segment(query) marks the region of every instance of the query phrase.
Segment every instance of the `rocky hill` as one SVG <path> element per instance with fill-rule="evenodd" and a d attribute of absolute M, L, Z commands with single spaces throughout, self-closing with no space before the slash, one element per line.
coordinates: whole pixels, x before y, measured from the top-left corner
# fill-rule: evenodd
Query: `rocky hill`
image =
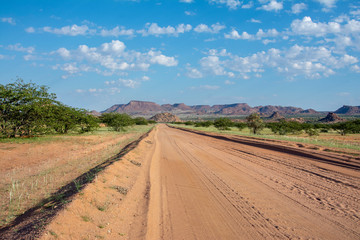
<path fill-rule="evenodd" d="M 120 104 L 114 105 L 102 112 L 105 113 L 113 112 L 122 113 L 126 113 L 131 115 L 140 114 L 152 114 L 163 111 L 163 108 L 159 105 L 153 102 L 139 101 L 131 101 L 127 104 Z"/>
<path fill-rule="evenodd" d="M 271 120 L 277 120 L 284 119 L 284 117 L 280 114 L 278 113 L 280 112 L 273 112 L 273 114 L 266 119 Z"/>
<path fill-rule="evenodd" d="M 153 120 L 157 122 L 178 122 L 182 121 L 175 115 L 167 112 L 165 113 L 161 113 L 157 114 L 154 116 L 149 119 L 152 120 Z"/>
<path fill-rule="evenodd" d="M 321 122 L 336 122 L 343 121 L 343 119 L 336 115 L 338 114 L 330 112 L 329 112 L 327 116 L 326 117 L 319 120 Z"/>
<path fill-rule="evenodd" d="M 248 115 L 254 112 L 261 114 L 261 116 L 268 116 L 277 111 L 281 115 L 305 115 L 324 114 L 311 109 L 307 109 L 305 110 L 301 108 L 289 106 L 275 106 L 269 105 L 252 107 L 245 103 L 240 103 L 217 105 L 209 106 L 211 105 L 197 105 L 189 106 L 183 103 L 167 104 L 160 105 L 154 102 L 138 101 L 131 101 L 126 104 L 116 104 L 101 113 L 105 113 L 111 112 L 126 113 L 134 116 L 138 115 L 147 116 L 152 116 L 158 113 L 162 113 L 167 112 L 179 115 L 179 114 L 183 115 L 187 114 L 196 115 Z M 334 112 L 338 114 L 360 114 L 360 106 L 356 107 L 348 106 L 343 106 Z"/>
<path fill-rule="evenodd" d="M 349 106 L 345 105 L 335 111 L 334 113 L 339 114 L 356 115 L 360 114 L 360 106 Z"/>

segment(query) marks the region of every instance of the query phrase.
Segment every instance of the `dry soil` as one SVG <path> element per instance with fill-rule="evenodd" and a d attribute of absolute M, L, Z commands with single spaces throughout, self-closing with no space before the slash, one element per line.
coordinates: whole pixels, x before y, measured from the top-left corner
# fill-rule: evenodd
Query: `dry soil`
<path fill-rule="evenodd" d="M 274 143 L 239 137 L 228 137 L 216 135 L 209 136 L 159 125 L 154 131 L 120 161 L 107 168 L 89 185 L 49 224 L 41 239 L 343 239 L 360 239 L 360 159 L 357 157 L 306 149 L 294 146 L 282 146 Z"/>

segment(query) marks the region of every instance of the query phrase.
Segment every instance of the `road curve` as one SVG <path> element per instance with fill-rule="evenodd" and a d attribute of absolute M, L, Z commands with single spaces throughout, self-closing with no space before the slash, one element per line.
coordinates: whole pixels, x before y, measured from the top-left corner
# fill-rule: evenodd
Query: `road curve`
<path fill-rule="evenodd" d="M 147 216 L 146 239 L 360 239 L 360 173 L 358 169 L 348 168 L 344 165 L 328 164 L 324 161 L 320 162 L 309 154 L 305 157 L 275 150 L 261 148 L 222 139 L 213 138 L 160 125 L 155 136 L 155 148 L 150 169 L 150 198 Z"/>

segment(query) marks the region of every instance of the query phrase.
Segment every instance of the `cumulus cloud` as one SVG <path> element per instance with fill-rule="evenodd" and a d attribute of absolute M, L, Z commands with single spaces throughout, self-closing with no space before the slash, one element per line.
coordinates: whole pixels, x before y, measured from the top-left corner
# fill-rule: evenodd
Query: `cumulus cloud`
<path fill-rule="evenodd" d="M 327 8 L 333 8 L 335 5 L 337 0 L 315 0 L 325 6 Z"/>
<path fill-rule="evenodd" d="M 192 27 L 191 25 L 187 24 L 179 24 L 178 26 L 174 27 L 173 26 L 161 27 L 156 23 L 148 23 L 145 25 L 145 29 L 140 30 L 136 31 L 144 36 L 153 35 L 157 36 L 164 35 L 168 35 L 177 36 L 180 34 L 191 31 Z"/>
<path fill-rule="evenodd" d="M 130 79 L 119 79 L 118 81 L 124 86 L 130 88 L 135 88 L 139 86 L 140 84 L 140 82 Z"/>
<path fill-rule="evenodd" d="M 340 32 L 340 24 L 336 22 L 325 23 L 321 23 L 321 22 L 317 23 L 312 21 L 311 17 L 307 16 L 300 20 L 298 19 L 294 20 L 291 24 L 291 28 L 293 32 L 299 35 L 308 35 L 319 36 L 323 36 L 329 33 L 336 33 Z"/>
<path fill-rule="evenodd" d="M 298 14 L 307 9 L 307 5 L 304 3 L 297 3 L 299 4 L 294 4 L 292 7 L 292 13 L 294 14 Z"/>
<path fill-rule="evenodd" d="M 203 75 L 198 69 L 194 68 L 188 68 L 188 71 L 186 75 L 191 78 L 202 78 L 203 76 Z"/>
<path fill-rule="evenodd" d="M 275 0 L 271 0 L 268 2 L 269 1 L 264 1 L 269 3 L 265 4 L 258 8 L 259 9 L 261 9 L 267 11 L 279 11 L 283 9 L 283 4 L 282 2 L 278 2 Z"/>
<path fill-rule="evenodd" d="M 70 50 L 65 48 L 60 48 L 52 53 L 60 56 L 67 61 L 75 61 L 72 63 L 67 63 L 67 65 L 57 66 L 57 69 L 63 70 L 71 75 L 83 71 L 92 71 L 106 75 L 112 75 L 115 73 L 120 73 L 124 71 L 138 70 L 145 71 L 153 64 L 163 65 L 169 67 L 178 65 L 178 61 L 173 57 L 166 56 L 160 51 L 151 50 L 143 53 L 131 50 L 127 50 L 125 44 L 118 40 L 113 40 L 113 41 L 101 44 L 99 47 L 90 47 L 86 45 L 79 45 L 77 49 Z M 90 67 L 88 69 L 76 67 L 79 63 L 83 63 Z"/>
<path fill-rule="evenodd" d="M 150 62 L 152 63 L 156 63 L 160 65 L 169 66 L 167 67 L 173 66 L 177 66 L 178 62 L 174 57 L 168 57 L 160 53 L 162 52 L 158 51 L 155 51 L 151 50 L 148 52 L 148 56 L 150 56 Z"/>
<path fill-rule="evenodd" d="M 230 33 L 226 34 L 224 34 L 224 37 L 228 39 L 235 39 L 233 40 L 243 39 L 248 40 L 253 39 L 253 36 L 247 33 L 248 32 L 244 32 L 240 35 L 234 28 Z"/>
<path fill-rule="evenodd" d="M 252 18 L 251 17 L 250 22 L 255 23 L 262 23 L 261 20 L 256 19 Z"/>
<path fill-rule="evenodd" d="M 254 35 L 244 32 L 240 35 L 237 31 L 233 29 L 230 33 L 226 34 L 224 34 L 224 37 L 228 39 L 232 39 L 236 40 L 240 39 L 245 40 L 260 40 L 264 38 L 273 37 L 271 38 L 277 37 L 280 33 L 275 29 L 269 29 L 265 31 L 261 29 L 259 29 L 257 33 Z M 271 41 L 269 40 L 268 40 L 266 41 Z"/>
<path fill-rule="evenodd" d="M 225 55 L 212 55 L 208 52 L 208 56 L 204 57 L 199 60 L 200 71 L 209 75 L 222 76 L 235 76 L 247 79 L 252 76 L 256 77 L 267 69 L 272 69 L 287 76 L 289 79 L 293 79 L 299 76 L 304 76 L 308 78 L 314 78 L 327 77 L 335 73 L 339 69 L 350 68 L 356 71 L 356 64 L 359 61 L 357 57 L 346 54 L 336 54 L 330 49 L 323 47 L 309 47 L 294 45 L 288 49 L 282 50 L 272 48 L 266 51 L 261 51 L 249 56 L 240 56 L 229 53 Z"/>
<path fill-rule="evenodd" d="M 225 4 L 228 8 L 233 10 L 236 9 L 241 6 L 241 1 L 239 0 L 209 0 L 210 3 L 217 4 Z"/>
<path fill-rule="evenodd" d="M 117 26 L 112 29 L 108 30 L 107 29 L 103 29 L 100 31 L 100 35 L 105 37 L 110 36 L 116 37 L 121 36 L 134 36 L 135 31 L 132 29 L 126 29 L 125 27 L 121 27 Z"/>
<path fill-rule="evenodd" d="M 1 22 L 8 23 L 12 25 L 16 25 L 16 24 L 15 20 L 11 17 L 3 17 L 2 19 L 1 17 Z"/>
<path fill-rule="evenodd" d="M 66 35 L 73 36 L 84 35 L 93 34 L 97 31 L 90 29 L 87 25 L 83 25 L 79 26 L 75 24 L 74 24 L 70 26 L 66 26 L 59 28 L 54 28 L 47 26 L 42 28 L 43 31 L 46 32 L 61 35 Z"/>
<path fill-rule="evenodd" d="M 334 42 L 338 51 L 342 51 L 348 47 L 353 47 L 358 50 L 360 50 L 360 21 L 350 19 L 346 16 L 338 18 L 333 21 L 327 22 L 314 22 L 308 15 L 302 19 L 298 19 L 294 20 L 291 24 L 291 34 L 296 35 L 301 35 L 311 37 L 323 38 L 324 41 L 329 43 Z"/>
<path fill-rule="evenodd" d="M 215 34 L 219 33 L 222 29 L 226 28 L 226 26 L 219 23 L 215 23 L 217 24 L 212 24 L 210 27 L 205 24 L 201 24 L 197 25 L 194 29 L 195 32 L 202 33 L 211 33 Z"/>

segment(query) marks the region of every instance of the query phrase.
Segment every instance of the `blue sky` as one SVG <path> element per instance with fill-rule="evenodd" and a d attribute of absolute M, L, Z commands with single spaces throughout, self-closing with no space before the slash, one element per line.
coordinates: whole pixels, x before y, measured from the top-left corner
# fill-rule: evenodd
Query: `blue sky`
<path fill-rule="evenodd" d="M 50 92 L 55 92 L 59 100 L 68 105 L 99 111 L 116 104 L 137 100 L 152 101 L 162 104 L 166 103 L 205 104 L 247 103 L 251 106 L 270 105 L 293 106 L 333 111 L 344 105 L 360 105 L 360 2 L 351 0 L 251 0 L 114 0 L 92 1 L 76 0 L 50 1 L 0 0 L 0 83 L 5 84 L 14 81 L 17 77 L 50 87 Z"/>

